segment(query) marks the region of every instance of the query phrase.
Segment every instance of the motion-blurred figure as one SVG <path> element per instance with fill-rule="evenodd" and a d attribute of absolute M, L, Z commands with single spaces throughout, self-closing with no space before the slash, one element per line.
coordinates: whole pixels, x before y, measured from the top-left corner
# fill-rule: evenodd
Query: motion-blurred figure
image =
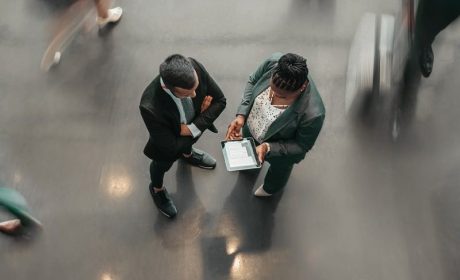
<path fill-rule="evenodd" d="M 434 57 L 431 45 L 438 34 L 460 15 L 460 0 L 401 0 L 402 5 L 400 11 L 396 16 L 385 14 L 366 13 L 363 17 L 355 34 L 350 50 L 347 74 L 347 84 L 345 98 L 345 104 L 347 113 L 359 120 L 372 125 L 378 124 L 377 127 L 389 131 L 393 142 L 408 132 L 415 115 L 419 88 L 421 83 L 421 75 L 427 77 L 432 73 Z"/>
<path fill-rule="evenodd" d="M 101 27 L 102 27 L 109 23 L 115 23 L 119 21 L 122 15 L 122 8 L 120 7 L 116 7 L 111 9 L 107 8 L 109 7 L 109 1 L 107 0 L 94 0 L 95 5 L 97 10 L 98 17 L 97 18 L 97 24 Z"/>
<path fill-rule="evenodd" d="M 432 44 L 436 36 L 460 15 L 460 0 L 421 0 L 417 10 L 415 36 L 415 45 L 417 52 L 421 72 L 424 77 L 430 76 L 433 68 L 434 56 L 432 48 Z"/>
<path fill-rule="evenodd" d="M 41 228 L 41 223 L 35 218 L 31 215 L 26 202 L 24 198 L 21 194 L 14 190 L 9 188 L 5 188 L 1 187 L 0 190 L 0 207 L 5 208 L 8 212 L 17 217 L 17 219 L 8 220 L 0 223 L 0 232 L 7 234 L 13 235 L 25 233 L 33 230 Z"/>
<path fill-rule="evenodd" d="M 41 69 L 47 71 L 54 65 L 58 64 L 60 61 L 62 52 L 70 43 L 74 37 L 84 25 L 88 31 L 93 25 L 97 24 L 101 29 L 110 24 L 116 23 L 121 19 L 122 13 L 122 9 L 119 7 L 109 9 L 110 4 L 110 0 L 77 0 L 58 17 L 58 18 L 54 28 L 52 40 L 44 54 L 41 63 Z M 94 20 L 94 5 L 96 8 L 97 18 Z"/>

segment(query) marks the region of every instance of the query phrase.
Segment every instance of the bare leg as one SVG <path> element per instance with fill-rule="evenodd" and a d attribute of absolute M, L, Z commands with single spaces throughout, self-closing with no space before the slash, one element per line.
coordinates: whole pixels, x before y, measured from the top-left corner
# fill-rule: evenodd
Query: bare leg
<path fill-rule="evenodd" d="M 96 7 L 98 16 L 102 18 L 106 18 L 109 16 L 108 11 L 110 4 L 110 0 L 94 0 Z"/>
<path fill-rule="evenodd" d="M 122 15 L 122 11 L 121 7 L 109 8 L 111 5 L 111 0 L 93 0 L 94 4 L 96 7 L 97 13 L 98 15 L 97 22 L 99 25 L 99 27 L 104 27 L 106 24 L 111 23 L 115 23 L 119 21 Z"/>

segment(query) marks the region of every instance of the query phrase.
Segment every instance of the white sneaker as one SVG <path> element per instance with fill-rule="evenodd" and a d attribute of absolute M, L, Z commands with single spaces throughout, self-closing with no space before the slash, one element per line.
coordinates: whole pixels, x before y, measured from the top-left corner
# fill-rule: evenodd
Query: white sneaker
<path fill-rule="evenodd" d="M 119 21 L 122 15 L 122 11 L 123 12 L 121 7 L 114 7 L 116 8 L 109 9 L 108 12 L 108 17 L 106 18 L 97 17 L 97 24 L 100 26 L 98 27 L 102 27 L 109 23 L 115 23 Z"/>
<path fill-rule="evenodd" d="M 53 60 L 53 65 L 55 65 L 59 64 L 61 57 L 61 52 L 55 52 Z"/>
<path fill-rule="evenodd" d="M 272 194 L 267 193 L 263 188 L 263 183 L 254 193 L 255 196 L 262 197 L 268 197 L 272 195 Z"/>

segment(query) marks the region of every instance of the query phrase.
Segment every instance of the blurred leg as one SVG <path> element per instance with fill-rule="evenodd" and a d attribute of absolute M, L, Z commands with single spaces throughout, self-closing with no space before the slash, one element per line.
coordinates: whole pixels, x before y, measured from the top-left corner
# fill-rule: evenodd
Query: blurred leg
<path fill-rule="evenodd" d="M 106 18 L 109 16 L 108 11 L 110 4 L 110 0 L 94 0 L 96 7 L 98 16 L 102 18 Z"/>
<path fill-rule="evenodd" d="M 97 12 L 98 16 L 97 21 L 100 27 L 104 27 L 107 24 L 111 23 L 115 23 L 119 21 L 121 17 L 123 12 L 121 7 L 109 8 L 111 4 L 111 0 L 93 0 L 96 7 Z"/>
<path fill-rule="evenodd" d="M 415 41 L 415 48 L 418 58 L 422 74 L 427 78 L 431 73 L 433 68 L 434 54 L 431 46 L 437 35 L 458 17 L 460 13 L 460 6 L 456 0 L 422 0 L 419 5 L 416 18 Z"/>
<path fill-rule="evenodd" d="M 42 70 L 48 71 L 53 65 L 59 63 L 61 53 L 71 41 L 77 32 L 81 22 L 92 6 L 88 6 L 89 0 L 78 0 L 65 11 L 58 16 L 56 18 L 51 29 L 52 37 L 51 41 L 44 54 L 41 63 Z"/>
<path fill-rule="evenodd" d="M 31 215 L 26 202 L 23 196 L 19 193 L 13 189 L 7 188 L 0 188 L 0 205 L 13 215 L 17 217 L 17 219 L 12 220 L 0 223 L 0 231 L 7 233 L 12 233 L 17 230 L 22 226 L 26 228 L 40 228 L 41 224 L 38 220 Z"/>

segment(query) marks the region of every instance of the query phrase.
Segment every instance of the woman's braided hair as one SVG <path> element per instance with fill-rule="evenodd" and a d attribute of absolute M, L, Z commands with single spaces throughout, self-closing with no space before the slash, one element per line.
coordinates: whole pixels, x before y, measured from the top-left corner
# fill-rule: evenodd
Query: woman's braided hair
<path fill-rule="evenodd" d="M 295 91 L 299 89 L 308 79 L 308 68 L 306 63 L 306 59 L 296 54 L 291 53 L 287 53 L 280 58 L 272 73 L 272 81 L 274 85 L 280 89 L 291 91 Z"/>

